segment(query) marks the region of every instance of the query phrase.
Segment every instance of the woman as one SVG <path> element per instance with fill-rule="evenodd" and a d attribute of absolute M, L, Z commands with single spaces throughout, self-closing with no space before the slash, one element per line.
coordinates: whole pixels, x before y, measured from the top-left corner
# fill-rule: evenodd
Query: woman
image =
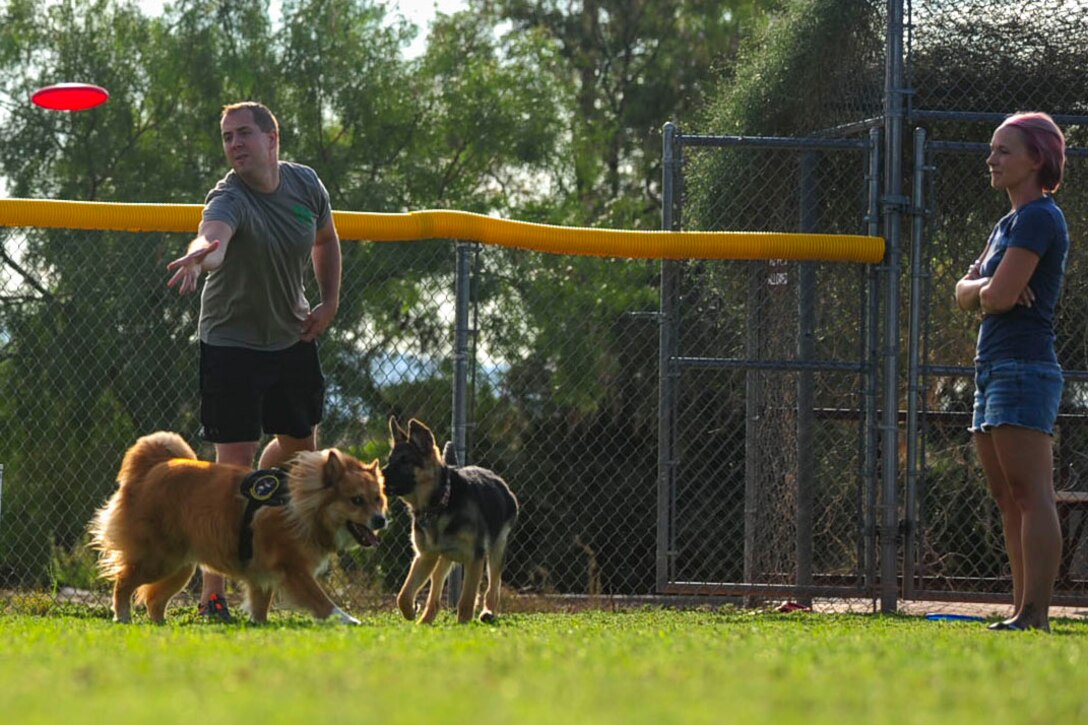
<path fill-rule="evenodd" d="M 989 626 L 997 630 L 1049 630 L 1049 608 L 1060 561 L 1062 542 L 1053 489 L 1052 435 L 1064 383 L 1055 350 L 1054 315 L 1064 275 L 1069 239 L 1065 218 L 1050 195 L 1060 187 L 1065 163 L 1065 139 L 1057 124 L 1045 113 L 1018 113 L 1005 120 L 993 134 L 988 162 L 992 187 L 1006 190 L 1012 210 L 996 224 L 983 253 L 956 286 L 956 302 L 961 309 L 982 311 L 976 358 L 976 388 L 971 432 L 988 485 L 1001 513 L 1006 547 L 1012 572 L 1014 613 L 1011 618 Z"/>

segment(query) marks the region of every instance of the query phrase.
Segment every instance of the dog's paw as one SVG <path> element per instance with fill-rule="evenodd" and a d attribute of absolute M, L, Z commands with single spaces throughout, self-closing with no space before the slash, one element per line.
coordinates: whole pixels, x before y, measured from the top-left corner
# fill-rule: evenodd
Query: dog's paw
<path fill-rule="evenodd" d="M 348 614 L 337 607 L 335 607 L 330 617 L 338 619 L 341 623 L 357 625 L 361 624 L 360 620 Z"/>
<path fill-rule="evenodd" d="M 494 624 L 497 620 L 497 616 L 492 612 L 488 610 L 483 610 L 479 617 L 479 621 L 486 624 Z"/>
<path fill-rule="evenodd" d="M 410 600 L 398 598 L 397 602 L 398 607 L 405 619 L 411 621 L 415 619 L 416 615 L 416 607 L 414 602 Z"/>

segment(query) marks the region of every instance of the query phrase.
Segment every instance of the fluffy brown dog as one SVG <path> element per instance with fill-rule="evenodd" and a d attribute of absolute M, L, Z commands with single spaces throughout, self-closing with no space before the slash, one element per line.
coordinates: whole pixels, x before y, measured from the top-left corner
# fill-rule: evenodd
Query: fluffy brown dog
<path fill-rule="evenodd" d="M 322 620 L 334 615 L 344 622 L 359 623 L 332 602 L 314 577 L 335 551 L 353 542 L 366 547 L 378 543 L 375 531 L 385 527 L 386 503 L 378 461 L 367 465 L 335 449 L 300 453 L 293 461 L 287 481 L 274 499 L 275 479 L 265 476 L 254 487 L 250 469 L 199 461 L 190 446 L 178 434 L 160 431 L 139 439 L 124 455 L 118 479 L 119 488 L 97 513 L 91 525 L 92 543 L 101 553 L 99 564 L 103 576 L 114 581 L 113 608 L 115 621 L 129 622 L 131 597 L 146 605 L 150 620 L 161 624 L 169 600 L 186 585 L 198 564 L 246 582 L 247 608 L 254 622 L 265 622 L 274 591 L 278 591 Z"/>

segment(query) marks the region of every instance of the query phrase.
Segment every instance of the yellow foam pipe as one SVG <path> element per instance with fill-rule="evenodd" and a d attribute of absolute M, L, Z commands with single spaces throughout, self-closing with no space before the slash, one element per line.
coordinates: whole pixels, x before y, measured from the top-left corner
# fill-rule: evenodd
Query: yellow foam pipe
<path fill-rule="evenodd" d="M 885 242 L 878 236 L 758 232 L 637 231 L 557 226 L 501 219 L 462 211 L 430 210 L 404 213 L 377 213 L 334 211 L 334 220 L 341 239 L 386 242 L 431 239 L 457 239 L 558 254 L 633 258 L 774 259 L 878 263 L 884 258 Z M 201 205 L 86 202 L 28 199 L 0 199 L 0 226 L 155 232 L 195 233 L 201 219 Z"/>

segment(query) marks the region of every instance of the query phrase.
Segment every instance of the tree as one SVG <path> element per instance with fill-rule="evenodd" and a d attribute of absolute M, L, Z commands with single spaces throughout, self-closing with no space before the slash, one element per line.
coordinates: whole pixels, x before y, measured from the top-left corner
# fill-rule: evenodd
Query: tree
<path fill-rule="evenodd" d="M 32 571 L 43 561 L 53 541 L 67 547 L 78 541 L 90 513 L 111 488 L 121 451 L 137 434 L 162 427 L 193 430 L 191 331 L 195 307 L 168 300 L 162 274 L 167 256 L 184 243 L 168 235 L 85 234 L 67 230 L 4 230 L 4 257 L 12 274 L 4 288 L 9 297 L 1 321 L 5 344 L 0 380 L 5 398 L 3 456 L 9 464 L 8 510 L 18 512 L 4 532 L 6 563 L 16 562 Z M 93 79 L 111 89 L 112 101 L 86 113 L 55 113 L 22 104 L 11 107 L 9 122 L 0 129 L 1 167 L 15 195 L 97 200 L 177 200 L 192 192 L 184 186 L 193 177 L 188 165 L 213 145 L 180 143 L 168 133 L 178 114 L 167 88 L 158 88 L 153 80 L 161 60 L 179 55 L 169 44 L 161 21 L 144 18 L 129 4 L 73 1 L 49 6 L 43 14 L 34 4 L 17 0 L 5 6 L 0 57 L 4 93 L 10 98 L 26 98 L 34 87 L 73 78 Z"/>
<path fill-rule="evenodd" d="M 692 113 L 717 60 L 724 64 L 754 2 L 589 3 L 572 18 L 593 20 L 588 28 L 571 27 L 554 2 L 529 6 L 549 13 L 519 21 L 508 2 L 510 24 L 494 31 L 495 14 L 440 14 L 423 57 L 405 61 L 398 52 L 413 30 L 388 23 L 374 0 L 284 0 L 278 21 L 271 20 L 265 0 L 178 0 L 161 18 L 145 18 L 127 0 L 62 0 L 41 10 L 28 0 L 11 0 L 1 7 L 0 92 L 15 100 L 52 81 L 93 79 L 112 91 L 109 104 L 82 114 L 56 114 L 10 101 L 8 122 L 0 126 L 0 169 L 15 195 L 102 200 L 197 203 L 226 169 L 216 128 L 222 104 L 246 98 L 266 102 L 280 117 L 283 157 L 312 165 L 328 185 L 335 209 L 391 212 L 446 207 L 548 222 L 654 227 L 659 127 L 670 117 Z M 91 509 L 109 493 L 121 454 L 137 435 L 162 426 L 196 438 L 195 299 L 180 300 L 165 288 L 164 264 L 188 242 L 186 236 L 3 230 L 6 301 L 0 312 L 0 457 L 7 465 L 2 556 L 26 580 L 40 581 L 51 542 L 77 544 Z M 489 423 L 475 430 L 475 458 L 525 481 L 527 521 L 554 522 L 531 514 L 535 507 L 569 516 L 583 535 L 570 556 L 601 547 L 610 532 L 577 497 L 598 494 L 617 510 L 627 498 L 625 484 L 652 476 L 652 442 L 656 429 L 656 326 L 644 314 L 656 305 L 657 264 L 486 251 L 477 284 L 482 366 L 475 405 Z M 448 418 L 453 245 L 439 242 L 393 244 L 346 243 L 340 318 L 321 344 L 330 391 L 322 441 L 380 453 L 386 414 L 423 411 L 438 428 Z M 601 436 L 587 460 L 568 454 L 586 432 Z M 522 551 L 547 551 L 555 532 L 543 529 Z M 652 528 L 646 501 L 635 524 L 644 537 Z M 523 560 L 511 570 L 521 576 L 538 562 Z M 569 576 L 555 576 L 564 588 L 578 586 Z"/>
<path fill-rule="evenodd" d="M 443 47 L 419 61 L 405 61 L 398 52 L 413 32 L 403 25 L 387 25 L 379 5 L 368 0 L 301 0 L 282 4 L 281 28 L 273 27 L 263 0 L 212 3 L 181 0 L 159 18 L 146 18 L 129 1 L 65 0 L 42 9 L 28 0 L 11 0 L 0 8 L 0 89 L 10 118 L 0 128 L 0 170 L 14 195 L 102 201 L 197 203 L 226 169 L 216 128 L 223 103 L 245 98 L 266 102 L 281 119 L 283 156 L 311 164 L 327 182 L 335 209 L 390 211 L 445 205 L 482 211 L 500 210 L 533 193 L 532 180 L 547 163 L 558 133 L 552 76 L 536 72 L 550 57 L 544 44 L 525 41 L 505 54 L 470 15 L 446 17 L 439 25 Z M 92 509 L 109 493 L 122 452 L 137 435 L 162 427 L 196 437 L 195 298 L 178 299 L 165 285 L 164 264 L 185 247 L 187 236 L 2 229 L 5 303 L 0 312 L 1 459 L 8 466 L 5 491 L 4 564 L 39 578 L 52 541 L 67 547 L 78 541 Z M 384 419 L 392 389 L 409 401 L 412 388 L 433 392 L 433 380 L 448 381 L 446 322 L 440 311 L 448 303 L 452 262 L 441 243 L 376 245 L 345 243 L 345 279 L 339 323 L 325 341 L 331 408 L 322 436 L 330 443 L 359 441 L 360 419 Z M 110 89 L 109 103 L 83 113 L 51 113 L 22 102 L 38 86 L 75 79 L 92 80 Z"/>
<path fill-rule="evenodd" d="M 577 223 L 603 223 L 608 226 L 654 228 L 659 224 L 660 130 L 665 121 L 691 118 L 722 68 L 730 65 L 741 35 L 768 10 L 779 4 L 754 0 L 585 0 L 576 4 L 550 0 L 475 0 L 472 6 L 500 21 L 508 21 L 517 32 L 535 30 L 554 40 L 564 62 L 560 72 L 573 89 L 573 103 L 566 111 L 574 164 L 573 182 L 567 191 L 580 206 Z"/>

